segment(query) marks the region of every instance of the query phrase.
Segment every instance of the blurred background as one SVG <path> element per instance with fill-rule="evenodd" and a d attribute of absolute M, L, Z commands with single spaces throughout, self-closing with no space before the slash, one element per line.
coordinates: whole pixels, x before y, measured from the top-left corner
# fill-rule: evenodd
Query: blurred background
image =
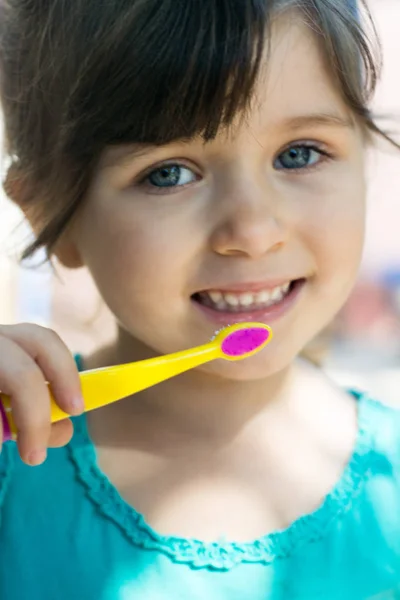
<path fill-rule="evenodd" d="M 311 353 L 339 383 L 368 390 L 383 400 L 400 405 L 400 154 L 389 148 L 371 150 L 369 158 L 368 174 L 369 182 L 369 211 L 366 249 L 358 283 L 349 301 L 333 325 L 310 348 Z M 18 255 L 31 234 L 17 209 L 0 193 L 0 323 L 28 321 L 54 327 L 74 352 L 88 353 L 114 336 L 113 324 L 106 308 L 101 302 L 86 270 L 66 271 L 57 265 L 55 270 L 48 265 L 39 266 L 44 257 L 39 256 L 32 262 L 21 267 L 18 263 Z M 400 71 L 398 59 L 400 52 L 400 0 L 370 0 L 370 5 L 383 45 L 384 69 L 374 106 L 377 115 L 391 115 L 395 117 L 390 123 L 400 138 Z"/>

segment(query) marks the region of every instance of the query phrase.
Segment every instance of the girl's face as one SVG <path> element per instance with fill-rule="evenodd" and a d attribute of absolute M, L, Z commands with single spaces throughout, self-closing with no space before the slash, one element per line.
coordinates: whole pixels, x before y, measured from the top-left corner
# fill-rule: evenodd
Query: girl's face
<path fill-rule="evenodd" d="M 232 379 L 262 378 L 286 367 L 323 326 L 329 322 L 347 298 L 358 269 L 364 238 L 365 198 L 363 136 L 328 75 L 315 40 L 306 27 L 283 21 L 275 26 L 271 54 L 259 82 L 253 106 L 246 119 L 205 145 L 200 139 L 160 147 L 119 147 L 105 152 L 85 205 L 76 223 L 73 238 L 80 255 L 89 268 L 102 295 L 124 330 L 143 346 L 143 355 L 172 352 L 206 342 L 221 325 L 247 320 L 262 321 L 271 325 L 275 334 L 274 342 L 258 355 L 240 363 L 218 361 L 202 368 L 210 372 Z"/>

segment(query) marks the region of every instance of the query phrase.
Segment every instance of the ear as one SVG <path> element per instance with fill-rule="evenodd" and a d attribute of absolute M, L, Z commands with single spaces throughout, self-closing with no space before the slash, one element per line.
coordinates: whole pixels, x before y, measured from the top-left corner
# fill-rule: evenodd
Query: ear
<path fill-rule="evenodd" d="M 55 248 L 53 249 L 53 253 L 61 264 L 67 268 L 72 269 L 78 269 L 83 267 L 84 263 L 77 247 L 70 237 L 70 232 L 66 231 L 68 232 L 64 232 L 56 244 Z"/>
<path fill-rule="evenodd" d="M 3 188 L 9 199 L 17 205 L 24 215 L 36 236 L 42 232 L 44 224 L 43 218 L 39 216 L 39 212 L 37 209 L 40 199 L 35 202 L 33 197 L 40 195 L 33 185 L 29 183 L 29 179 L 21 173 L 17 165 L 13 164 L 8 170 L 3 184 Z M 63 266 L 74 269 L 84 266 L 78 249 L 73 241 L 70 229 L 66 230 L 60 237 L 55 246 L 52 252 Z"/>

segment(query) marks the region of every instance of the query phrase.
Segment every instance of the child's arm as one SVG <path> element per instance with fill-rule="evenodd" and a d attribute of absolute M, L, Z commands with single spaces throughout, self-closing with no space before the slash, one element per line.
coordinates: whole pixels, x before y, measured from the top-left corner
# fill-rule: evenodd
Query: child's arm
<path fill-rule="evenodd" d="M 32 466 L 40 464 L 46 458 L 46 448 L 65 445 L 70 440 L 72 433 L 72 426 L 69 420 L 50 425 L 50 406 L 47 382 L 50 383 L 56 400 L 62 410 L 72 415 L 80 414 L 83 409 L 78 372 L 73 358 L 68 349 L 55 332 L 39 326 L 27 324 L 0 326 L 0 390 L 11 397 L 13 416 L 18 432 L 18 446 L 20 455 L 23 461 Z M 2 439 L 2 430 L 0 424 L 0 446 Z"/>

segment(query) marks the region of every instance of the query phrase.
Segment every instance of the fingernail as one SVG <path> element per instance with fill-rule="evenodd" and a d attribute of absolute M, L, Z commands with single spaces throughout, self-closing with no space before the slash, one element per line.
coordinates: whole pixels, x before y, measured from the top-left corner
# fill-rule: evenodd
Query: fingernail
<path fill-rule="evenodd" d="M 41 464 L 46 460 L 47 454 L 47 450 L 45 449 L 38 449 L 40 450 L 35 450 L 31 452 L 28 456 L 28 461 L 29 465 L 33 466 L 37 466 Z"/>
<path fill-rule="evenodd" d="M 75 413 L 82 413 L 84 410 L 84 403 L 83 398 L 78 396 L 73 399 L 71 403 L 71 406 Z"/>

